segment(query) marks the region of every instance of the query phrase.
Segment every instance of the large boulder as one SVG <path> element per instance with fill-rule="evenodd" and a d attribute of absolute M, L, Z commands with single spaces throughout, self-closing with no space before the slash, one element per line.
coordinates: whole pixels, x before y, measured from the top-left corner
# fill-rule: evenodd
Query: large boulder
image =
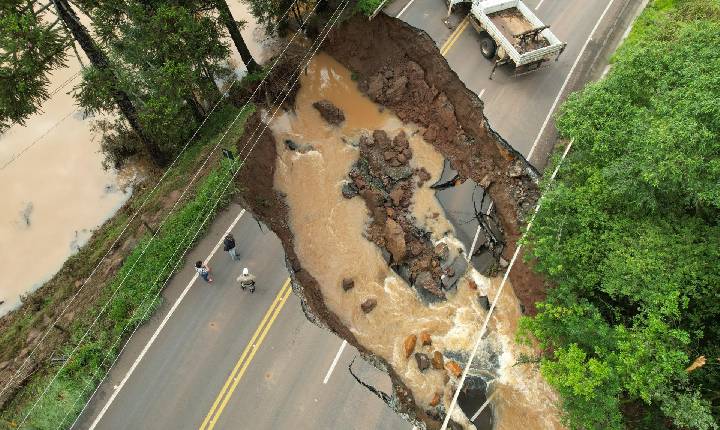
<path fill-rule="evenodd" d="M 321 100 L 316 102 L 312 105 L 320 114 L 325 121 L 332 125 L 338 125 L 344 121 L 345 117 L 343 111 L 330 102 L 326 100 Z"/>
<path fill-rule="evenodd" d="M 436 350 L 433 354 L 432 363 L 433 368 L 434 368 L 438 370 L 442 370 L 444 367 L 444 357 L 441 352 Z"/>
<path fill-rule="evenodd" d="M 427 271 L 421 271 L 417 276 L 415 280 L 415 287 L 428 291 L 438 297 L 444 297 L 444 294 L 440 288 L 439 282 L 434 279 L 431 272 Z"/>
<path fill-rule="evenodd" d="M 388 251 L 392 254 L 393 261 L 397 263 L 401 262 L 405 258 L 406 252 L 406 246 L 403 229 L 398 223 L 391 218 L 387 218 L 385 226 L 384 235 Z"/>
<path fill-rule="evenodd" d="M 366 314 L 370 312 L 375 308 L 377 304 L 377 300 L 373 298 L 370 298 L 366 300 L 360 305 L 363 312 Z"/>
<path fill-rule="evenodd" d="M 426 354 L 418 352 L 419 353 L 415 353 L 415 358 L 417 363 L 418 369 L 422 372 L 429 368 L 431 364 L 430 360 Z"/>
<path fill-rule="evenodd" d="M 446 367 L 450 374 L 452 374 L 454 377 L 459 378 L 462 374 L 463 370 L 461 366 L 455 361 L 451 360 L 446 363 Z"/>
<path fill-rule="evenodd" d="M 409 358 L 415 348 L 417 340 L 417 336 L 414 334 L 412 334 L 405 338 L 404 345 L 405 358 Z"/>

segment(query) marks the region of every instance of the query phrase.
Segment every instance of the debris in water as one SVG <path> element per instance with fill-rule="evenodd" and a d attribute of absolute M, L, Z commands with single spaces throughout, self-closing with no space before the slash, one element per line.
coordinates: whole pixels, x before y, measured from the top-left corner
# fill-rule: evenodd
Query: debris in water
<path fill-rule="evenodd" d="M 31 223 L 31 217 L 34 207 L 33 203 L 32 202 L 28 202 L 20 213 L 22 221 L 23 221 L 26 227 L 29 227 Z"/>
<path fill-rule="evenodd" d="M 462 367 L 455 361 L 451 360 L 446 363 L 446 367 L 449 372 L 458 379 L 460 377 L 463 371 Z"/>
<path fill-rule="evenodd" d="M 415 348 L 417 340 L 417 336 L 415 334 L 411 334 L 405 339 L 404 343 L 404 347 L 405 357 L 406 359 L 410 357 Z"/>
<path fill-rule="evenodd" d="M 423 331 L 420 336 L 420 340 L 422 345 L 425 346 L 430 346 L 432 343 L 430 334 L 426 331 Z"/>
<path fill-rule="evenodd" d="M 436 350 L 433 354 L 432 363 L 433 368 L 440 370 L 444 369 L 444 358 L 441 352 Z"/>
<path fill-rule="evenodd" d="M 325 121 L 332 125 L 338 125 L 345 121 L 345 116 L 342 110 L 341 110 L 328 100 L 321 100 L 316 102 L 312 105 L 320 114 Z"/>
<path fill-rule="evenodd" d="M 342 283 L 342 287 L 344 291 L 347 291 L 353 288 L 354 286 L 354 280 L 352 279 L 345 278 Z"/>
<path fill-rule="evenodd" d="M 418 368 L 421 372 L 424 371 L 430 367 L 430 360 L 426 354 L 425 353 L 417 352 L 416 354 L 415 352 L 415 357 L 417 364 Z"/>
<path fill-rule="evenodd" d="M 367 314 L 368 313 L 372 311 L 377 305 L 377 300 L 374 298 L 369 298 L 362 303 L 361 306 L 362 311 Z"/>

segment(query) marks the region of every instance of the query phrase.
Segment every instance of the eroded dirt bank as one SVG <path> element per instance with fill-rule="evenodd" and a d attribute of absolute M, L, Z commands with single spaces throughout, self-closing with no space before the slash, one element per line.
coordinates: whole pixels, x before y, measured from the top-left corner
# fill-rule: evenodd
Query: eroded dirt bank
<path fill-rule="evenodd" d="M 397 19 L 381 14 L 369 22 L 361 17 L 354 17 L 331 34 L 323 49 L 358 76 L 360 89 L 372 100 L 393 110 L 402 121 L 415 123 L 421 128 L 424 138 L 442 153 L 463 178 L 470 178 L 485 188 L 494 202 L 506 236 L 505 258 L 512 255 L 526 215 L 534 206 L 539 194 L 536 183 L 537 173 L 503 138 L 493 131 L 483 113 L 483 103 L 474 93 L 467 89 L 439 52 L 431 38 L 425 33 Z M 535 314 L 535 302 L 544 297 L 543 280 L 525 265 L 515 265 L 510 275 L 516 294 L 528 314 Z"/>
<path fill-rule="evenodd" d="M 482 276 L 473 270 L 450 274 L 452 263 L 468 251 L 456 238 L 429 186 L 440 178 L 443 168 L 443 155 L 429 143 L 431 136 L 421 122 L 406 124 L 389 111 L 360 96 L 349 72 L 328 56 L 318 56 L 303 77 L 293 112 L 286 112 L 269 122 L 271 127 L 259 135 L 257 143 L 249 137 L 238 143 L 240 149 L 256 146 L 240 175 L 241 193 L 248 206 L 281 237 L 294 278 L 294 286 L 301 294 L 310 317 L 319 321 L 389 368 L 400 409 L 423 421 L 428 428 L 437 428 L 451 397 L 463 362 L 467 360 L 476 333 L 488 308 L 482 297 L 493 297 L 500 281 Z M 491 321 L 489 336 L 473 366 L 469 385 L 479 392 L 495 393 L 492 403 L 497 428 L 515 428 L 522 422 L 526 428 L 557 428 L 554 395 L 531 369 L 512 367 L 520 350 L 512 341 L 520 313 L 517 300 L 508 287 L 501 298 L 499 307 Z M 261 113 L 253 116 L 247 129 L 263 128 Z M 467 429 L 473 426 L 458 410 L 452 418 Z M 330 108 L 317 108 L 319 100 L 341 107 L 342 117 Z M 488 421 L 475 420 L 484 429 Z"/>

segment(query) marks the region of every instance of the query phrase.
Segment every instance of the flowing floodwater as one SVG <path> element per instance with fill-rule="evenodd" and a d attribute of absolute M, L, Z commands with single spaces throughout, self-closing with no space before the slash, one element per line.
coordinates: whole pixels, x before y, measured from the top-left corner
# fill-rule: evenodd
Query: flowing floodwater
<path fill-rule="evenodd" d="M 440 394 L 444 404 L 448 405 L 452 397 L 452 382 L 445 371 L 432 368 L 420 373 L 413 357 L 406 358 L 403 344 L 408 335 L 430 332 L 432 345 L 423 347 L 419 342 L 416 350 L 431 355 L 436 350 L 443 352 L 446 358 L 467 359 L 486 313 L 477 300 L 478 293 L 493 297 L 500 280 L 483 277 L 472 268 L 444 302 L 425 304 L 402 278 L 389 269 L 379 249 L 364 236 L 370 216 L 361 197 L 345 200 L 340 191 L 359 152 L 355 145 L 360 135 L 382 128 L 392 138 L 402 130 L 409 136 L 413 153 L 412 166 L 425 168 L 432 176 L 431 180 L 415 191 L 412 211 L 417 223 L 432 231 L 432 242 L 445 241 L 453 252 L 458 253 L 463 246 L 454 238 L 453 229 L 429 186 L 441 176 L 444 159 L 433 147 L 422 140 L 412 126 L 403 124 L 387 110 L 383 111 L 358 91 L 347 70 L 329 56 L 321 54 L 315 57 L 302 78 L 294 113 L 285 113 L 270 124 L 276 138 L 278 154 L 274 187 L 286 195 L 295 250 L 304 267 L 318 282 L 328 308 L 334 312 L 364 346 L 390 363 L 413 393 L 415 400 L 421 407 L 428 408 L 436 393 Z M 558 428 L 554 394 L 535 372 L 524 366 L 512 367 L 519 349 L 513 341 L 520 313 L 518 302 L 508 285 L 491 320 L 488 335 L 470 373 L 490 381 L 489 392 L 496 392 L 492 400 L 496 420 L 495 429 L 547 429 Z M 322 99 L 328 100 L 344 111 L 346 119 L 339 128 L 327 125 L 311 104 Z M 290 151 L 283 142 L 289 138 L 299 145 L 311 145 L 310 151 Z M 377 306 L 367 315 L 359 305 L 368 298 L 377 298 Z M 340 287 L 344 278 L 353 278 L 355 287 L 346 292 Z M 468 428 L 474 428 L 457 409 L 453 418 Z M 478 290 L 473 289 L 469 279 L 473 280 Z"/>
<path fill-rule="evenodd" d="M 42 105 L 42 111 L 28 119 L 24 126 L 14 126 L 0 136 L 0 194 L 3 202 L 0 206 L 0 258 L 4 272 L 0 279 L 0 312 L 1 317 L 20 303 L 20 296 L 36 289 L 61 268 L 64 261 L 88 240 L 93 230 L 114 214 L 130 196 L 130 189 L 125 186 L 129 175 L 103 169 L 99 145 L 100 136 L 91 131 L 92 118 L 85 118 L 69 92 L 80 82 L 80 65 L 76 57 L 69 51 L 67 66 L 54 72 L 50 79 L 49 90 L 54 95 Z M 273 44 L 250 14 L 246 5 L 239 1 L 230 1 L 229 5 L 236 19 L 246 22 L 242 34 L 253 56 L 260 62 L 265 61 Z M 235 57 L 239 58 L 232 43 L 229 48 Z"/>

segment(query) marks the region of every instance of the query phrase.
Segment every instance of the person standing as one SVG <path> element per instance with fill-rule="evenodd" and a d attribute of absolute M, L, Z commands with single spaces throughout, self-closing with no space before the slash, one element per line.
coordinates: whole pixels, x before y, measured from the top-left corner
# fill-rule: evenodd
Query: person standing
<path fill-rule="evenodd" d="M 229 253 L 229 254 L 233 260 L 239 260 L 239 256 L 237 254 L 236 249 L 236 245 L 235 240 L 232 234 L 228 233 L 225 237 L 224 242 L 224 250 Z"/>
<path fill-rule="evenodd" d="M 195 264 L 195 269 L 199 276 L 207 282 L 212 284 L 213 280 L 210 276 L 210 270 L 209 266 L 208 266 L 201 261 L 197 261 Z"/>
<path fill-rule="evenodd" d="M 243 268 L 242 273 L 236 280 L 240 285 L 243 290 L 249 287 L 250 292 L 254 294 L 255 288 L 255 276 L 250 273 L 248 268 Z"/>

